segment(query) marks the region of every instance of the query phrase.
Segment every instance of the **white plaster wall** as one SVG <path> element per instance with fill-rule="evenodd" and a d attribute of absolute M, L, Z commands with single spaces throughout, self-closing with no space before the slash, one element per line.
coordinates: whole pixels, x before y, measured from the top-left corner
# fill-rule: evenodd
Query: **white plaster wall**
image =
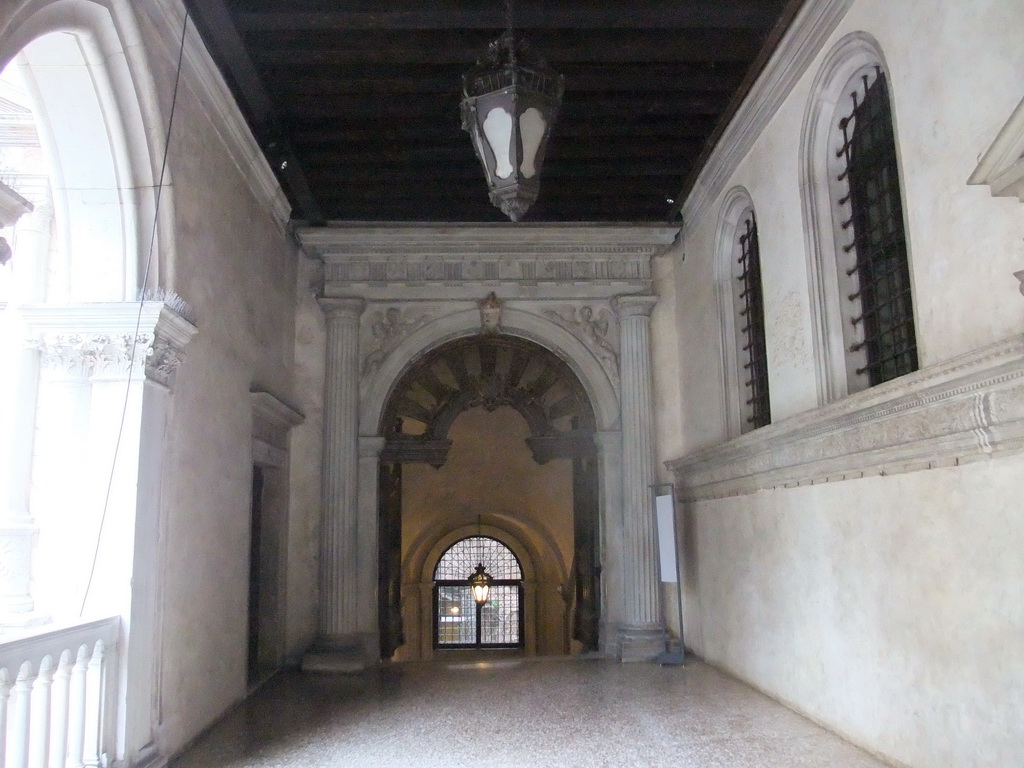
<path fill-rule="evenodd" d="M 1024 754 L 1024 621 L 1019 599 L 1024 526 L 1019 516 L 1024 460 L 1012 456 L 964 467 L 782 490 L 696 504 L 684 513 L 686 642 L 700 654 L 874 751 L 916 767 L 1017 765 Z M 839 25 L 700 221 L 687 223 L 684 260 L 675 270 L 681 436 L 659 442 L 659 457 L 669 460 L 726 439 L 719 319 L 714 290 L 714 240 L 724 192 L 739 184 L 749 189 L 757 212 L 763 270 L 773 421 L 817 407 L 809 284 L 799 185 L 800 135 L 812 81 L 831 45 L 850 32 L 864 30 L 879 40 L 890 72 L 904 189 L 921 365 L 926 367 L 1024 331 L 1024 307 L 1013 272 L 1024 267 L 1024 208 L 1018 201 L 992 198 L 988 188 L 965 183 L 1024 93 L 1024 5 L 1023 0 L 977 0 L 969 2 L 858 0 Z"/>
<path fill-rule="evenodd" d="M 176 752 L 245 695 L 251 472 L 252 389 L 264 390 L 291 402 L 295 329 L 296 252 L 285 232 L 239 166 L 207 105 L 199 99 L 204 87 L 193 65 L 184 67 L 167 169 L 173 182 L 176 247 L 173 266 L 174 284 L 163 286 L 175 291 L 195 308 L 199 331 L 178 374 L 169 418 L 163 495 L 161 665 L 159 741 L 164 755 Z M 168 101 L 172 92 L 179 33 L 154 12 L 152 17 L 139 14 L 144 46 L 149 53 L 158 92 Z M 300 612 L 289 604 L 316 597 L 288 590 L 288 612 Z"/>
<path fill-rule="evenodd" d="M 693 592 L 686 609 L 688 642 L 694 651 L 869 749 L 916 768 L 1016 766 L 1024 753 L 1024 607 L 1019 594 L 1024 578 L 1024 526 L 1019 500 L 1024 492 L 1024 457 L 1017 456 L 951 468 L 759 493 L 752 496 L 696 503 L 687 510 L 686 577 Z"/>

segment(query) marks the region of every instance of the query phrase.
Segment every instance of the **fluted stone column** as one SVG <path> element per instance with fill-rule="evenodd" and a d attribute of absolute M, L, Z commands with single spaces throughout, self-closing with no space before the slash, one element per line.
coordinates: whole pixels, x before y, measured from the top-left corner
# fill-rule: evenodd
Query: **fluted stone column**
<path fill-rule="evenodd" d="M 619 656 L 619 629 L 622 623 L 624 599 L 623 593 L 622 544 L 622 431 L 601 431 L 594 434 L 600 465 L 601 489 L 600 503 L 601 515 L 601 569 L 600 585 L 602 602 L 599 635 L 601 653 L 610 656 Z"/>
<path fill-rule="evenodd" d="M 359 373 L 359 322 L 366 302 L 359 298 L 327 298 L 319 300 L 327 319 L 327 334 L 324 415 L 324 436 L 320 580 L 319 649 L 323 651 L 333 649 L 346 650 L 363 643 L 357 636 L 359 631 L 360 587 L 358 560 L 358 480 L 359 460 L 358 427 Z"/>
<path fill-rule="evenodd" d="M 621 296 L 616 299 L 615 307 L 620 323 L 620 353 L 623 496 L 623 581 L 624 599 L 623 620 L 620 626 L 620 653 L 623 661 L 652 659 L 665 649 L 665 629 L 661 605 L 657 558 L 656 535 L 651 485 L 656 482 L 654 466 L 655 459 L 650 334 L 650 315 L 657 300 L 654 296 Z"/>
<path fill-rule="evenodd" d="M 359 465 L 358 472 L 359 498 L 357 542 L 357 550 L 359 574 L 359 584 L 358 588 L 360 603 L 358 631 L 364 639 L 367 657 L 372 658 L 379 655 L 379 615 L 378 595 L 379 563 L 378 484 L 379 457 L 387 440 L 380 436 L 359 436 Z"/>

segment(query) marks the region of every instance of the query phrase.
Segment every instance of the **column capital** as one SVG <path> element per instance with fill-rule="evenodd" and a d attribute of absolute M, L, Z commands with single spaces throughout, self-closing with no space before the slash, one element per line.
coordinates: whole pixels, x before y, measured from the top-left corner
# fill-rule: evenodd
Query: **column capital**
<path fill-rule="evenodd" d="M 370 436 L 360 435 L 359 440 L 358 451 L 360 458 L 378 458 L 385 446 L 386 442 L 386 438 L 379 436 Z"/>
<path fill-rule="evenodd" d="M 317 300 L 322 310 L 328 319 L 352 319 L 357 320 L 362 314 L 366 307 L 366 301 L 359 297 L 322 297 Z"/>
<path fill-rule="evenodd" d="M 629 317 L 636 317 L 638 316 L 649 317 L 658 300 L 658 296 L 644 295 L 622 295 L 614 298 L 612 304 L 617 316 L 620 320 Z"/>

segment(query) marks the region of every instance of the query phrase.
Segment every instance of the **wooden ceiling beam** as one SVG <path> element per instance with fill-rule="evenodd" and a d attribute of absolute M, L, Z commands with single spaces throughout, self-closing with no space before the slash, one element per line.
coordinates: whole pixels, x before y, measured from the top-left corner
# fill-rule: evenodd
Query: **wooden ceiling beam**
<path fill-rule="evenodd" d="M 317 169 L 356 166 L 387 166 L 399 164 L 436 164 L 446 167 L 450 163 L 465 162 L 469 159 L 477 163 L 468 135 L 464 135 L 464 141 L 454 144 L 440 144 L 436 142 L 418 142 L 414 139 L 400 144 L 367 141 L 345 143 L 329 149 L 317 148 L 302 152 L 304 165 L 312 172 Z M 703 148 L 703 139 L 697 138 L 638 142 L 632 137 L 625 136 L 600 142 L 555 141 L 548 148 L 548 160 L 620 160 L 641 159 L 653 156 L 694 156 Z"/>
<path fill-rule="evenodd" d="M 247 31 L 318 30 L 322 31 L 371 30 L 504 29 L 506 22 L 503 7 L 497 3 L 464 2 L 454 3 L 449 0 L 418 0 L 414 2 L 393 2 L 383 9 L 379 2 L 347 2 L 341 11 L 336 2 L 304 3 L 302 10 L 280 11 L 278 3 L 248 0 L 244 3 L 236 3 L 239 27 Z M 777 17 L 780 6 L 779 0 L 733 0 L 729 2 L 707 2 L 703 0 L 646 0 L 642 3 L 626 0 L 609 0 L 588 3 L 584 9 L 577 3 L 552 3 L 541 0 L 518 0 L 515 9 L 515 26 L 522 29 L 554 27 L 577 30 L 610 28 L 636 30 L 661 29 L 668 27 L 769 29 Z"/>
<path fill-rule="evenodd" d="M 465 66 L 453 64 L 418 67 L 414 70 L 398 65 L 365 66 L 357 65 L 327 68 L 275 67 L 263 69 L 262 76 L 269 90 L 282 99 L 314 95 L 324 97 L 342 95 L 381 93 L 388 94 L 440 94 L 459 93 Z M 745 67 L 732 63 L 715 66 L 708 64 L 624 64 L 619 66 L 578 64 L 558 67 L 566 80 L 567 91 L 571 93 L 626 91 L 633 93 L 674 93 L 682 91 L 706 91 L 731 93 L 742 79 Z"/>
<path fill-rule="evenodd" d="M 457 144 L 468 141 L 468 135 L 462 131 L 457 118 L 453 116 L 447 123 L 433 125 L 384 123 L 363 123 L 344 119 L 336 120 L 293 120 L 290 136 L 295 145 L 304 149 L 331 147 L 349 143 L 371 142 L 384 146 L 401 146 L 413 142 L 450 141 Z M 682 140 L 693 138 L 703 139 L 714 126 L 716 118 L 709 116 L 693 116 L 682 122 L 674 118 L 647 116 L 641 121 L 629 123 L 621 121 L 606 121 L 583 124 L 561 121 L 555 125 L 552 141 L 590 140 L 601 141 L 626 138 L 633 141 Z"/>
<path fill-rule="evenodd" d="M 353 64 L 393 64 L 424 65 L 457 64 L 470 67 L 486 50 L 490 37 L 457 32 L 390 34 L 369 33 L 330 35 L 248 35 L 246 41 L 257 67 L 280 67 L 284 65 L 314 67 Z M 714 30 L 686 30 L 652 31 L 641 35 L 600 30 L 583 35 L 555 30 L 547 30 L 530 38 L 532 46 L 556 68 L 565 64 L 599 62 L 605 64 L 644 63 L 748 62 L 757 55 L 763 39 L 763 35 L 746 31 Z"/>

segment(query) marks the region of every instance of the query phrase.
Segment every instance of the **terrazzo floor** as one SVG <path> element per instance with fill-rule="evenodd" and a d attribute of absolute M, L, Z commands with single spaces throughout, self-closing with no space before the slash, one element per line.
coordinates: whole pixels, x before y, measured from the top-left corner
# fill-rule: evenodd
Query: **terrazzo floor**
<path fill-rule="evenodd" d="M 747 686 L 698 661 L 687 659 L 685 667 L 617 663 L 605 660 L 535 659 L 397 664 L 355 676 L 281 673 L 170 765 L 174 768 L 350 768 L 453 768 L 657 766 L 716 768 L 879 768 L 885 764 Z"/>

